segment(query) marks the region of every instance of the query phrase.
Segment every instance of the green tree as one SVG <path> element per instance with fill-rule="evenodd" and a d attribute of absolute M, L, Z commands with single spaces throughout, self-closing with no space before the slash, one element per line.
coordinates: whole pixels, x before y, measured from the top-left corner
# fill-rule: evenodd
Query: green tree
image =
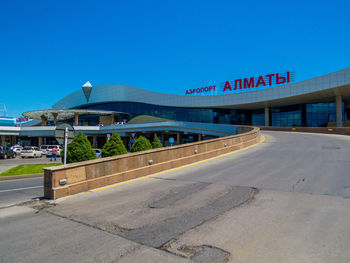
<path fill-rule="evenodd" d="M 157 138 L 159 137 L 155 136 L 153 141 L 152 144 L 152 149 L 160 148 L 163 147 L 161 141 Z"/>
<path fill-rule="evenodd" d="M 114 132 L 109 139 L 105 144 L 102 149 L 102 157 L 115 156 L 115 155 L 126 154 L 127 152 L 127 151 L 123 142 L 117 132 Z"/>
<path fill-rule="evenodd" d="M 94 150 L 92 148 L 90 143 L 86 137 L 83 133 L 80 133 L 76 136 L 75 136 L 71 143 L 67 145 L 67 163 L 82 162 L 82 161 L 91 160 L 96 158 L 96 154 Z M 64 159 L 64 148 L 62 151 L 62 162 Z"/>
<path fill-rule="evenodd" d="M 141 151 L 148 150 L 152 149 L 152 146 L 149 140 L 146 138 L 142 136 L 140 136 L 134 143 L 131 148 L 131 152 L 136 152 Z"/>

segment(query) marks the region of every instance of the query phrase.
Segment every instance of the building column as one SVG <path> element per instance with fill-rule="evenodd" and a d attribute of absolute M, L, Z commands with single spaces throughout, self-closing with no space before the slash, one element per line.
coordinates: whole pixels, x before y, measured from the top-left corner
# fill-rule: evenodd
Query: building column
<path fill-rule="evenodd" d="M 93 135 L 93 143 L 92 144 L 93 148 L 97 148 L 97 135 Z"/>
<path fill-rule="evenodd" d="M 47 119 L 45 115 L 42 115 L 41 118 L 41 126 L 47 126 Z"/>
<path fill-rule="evenodd" d="M 342 99 L 340 95 L 337 95 L 336 98 L 336 126 L 338 127 L 342 127 Z"/>
<path fill-rule="evenodd" d="M 1 138 L 1 146 L 6 146 L 6 139 L 5 135 L 2 135 Z"/>
<path fill-rule="evenodd" d="M 202 134 L 198 134 L 198 141 L 201 141 L 202 139 Z"/>
<path fill-rule="evenodd" d="M 17 136 L 12 136 L 10 137 L 11 143 L 11 145 L 16 145 L 17 143 Z"/>
<path fill-rule="evenodd" d="M 176 140 L 178 146 L 179 144 L 180 146 L 180 134 L 178 131 L 177 136 L 177 142 Z"/>
<path fill-rule="evenodd" d="M 270 126 L 269 113 L 269 107 L 267 106 L 265 106 L 265 126 Z"/>
<path fill-rule="evenodd" d="M 39 135 L 38 140 L 39 148 L 42 144 L 43 146 L 43 138 L 44 137 L 40 136 Z"/>
<path fill-rule="evenodd" d="M 56 126 L 58 113 L 52 113 L 52 114 L 54 118 L 54 126 Z"/>
<path fill-rule="evenodd" d="M 164 146 L 164 134 L 162 132 L 161 137 L 161 141 Z"/>
<path fill-rule="evenodd" d="M 74 114 L 75 118 L 75 126 L 79 126 L 79 113 L 76 113 Z"/>

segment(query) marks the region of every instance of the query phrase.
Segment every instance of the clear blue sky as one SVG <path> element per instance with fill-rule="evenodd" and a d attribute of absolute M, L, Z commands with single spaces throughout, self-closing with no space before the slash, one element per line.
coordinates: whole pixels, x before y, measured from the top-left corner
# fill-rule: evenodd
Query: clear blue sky
<path fill-rule="evenodd" d="M 201 87 L 203 83 L 217 83 L 242 77 L 247 77 L 291 70 L 296 72 L 296 81 L 302 80 L 350 67 L 350 1 L 304 1 L 202 1 L 72 1 L 37 1 L 1 0 L 0 8 L 0 103 L 5 103 L 10 116 L 18 116 L 27 110 L 47 109 L 58 100 L 74 91 L 79 90 L 88 79 L 93 85 L 110 84 L 123 84 L 165 93 L 184 94 L 186 89 Z"/>

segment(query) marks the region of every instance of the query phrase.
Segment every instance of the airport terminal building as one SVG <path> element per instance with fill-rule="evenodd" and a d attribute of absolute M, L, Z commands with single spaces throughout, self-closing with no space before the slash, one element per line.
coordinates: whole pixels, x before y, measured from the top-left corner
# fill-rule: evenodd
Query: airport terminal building
<path fill-rule="evenodd" d="M 306 80 L 292 83 L 292 72 L 271 74 L 225 82 L 221 87 L 212 86 L 194 89 L 186 91 L 187 95 L 177 95 L 155 92 L 130 86 L 120 85 L 105 85 L 93 86 L 88 82 L 80 89 L 68 95 L 57 102 L 49 110 L 24 112 L 23 117 L 35 120 L 25 123 L 20 127 L 0 126 L 1 145 L 13 145 L 17 143 L 24 145 L 30 145 L 55 144 L 55 127 L 62 123 L 72 124 L 76 132 L 83 132 L 91 142 L 94 147 L 102 147 L 110 134 L 116 130 L 127 143 L 130 136 L 142 134 L 150 139 L 160 135 L 164 146 L 169 142 L 168 138 L 176 138 L 175 143 L 181 143 L 195 141 L 223 136 L 234 133 L 232 125 L 244 125 L 282 127 L 350 127 L 350 67 L 336 72 Z M 152 123 L 128 121 L 136 117 L 140 119 L 141 115 L 145 115 L 153 117 Z M 221 90 L 221 94 L 215 95 L 200 96 L 200 93 L 214 89 Z"/>
<path fill-rule="evenodd" d="M 270 87 L 263 89 L 256 89 L 242 80 L 232 83 L 232 88 L 225 85 L 226 93 L 219 95 L 199 96 L 177 95 L 159 93 L 124 85 L 106 85 L 92 86 L 88 83 L 81 89 L 65 97 L 53 105 L 52 109 L 71 109 L 104 110 L 128 113 L 131 118 L 140 115 L 149 115 L 177 121 L 263 126 L 295 126 L 316 127 L 335 126 L 339 127 L 347 126 L 350 118 L 350 68 L 307 80 L 284 85 L 272 86 L 272 74 L 256 78 L 255 84 L 263 83 L 267 86 L 270 77 Z M 82 125 L 97 125 L 98 119 L 93 116 L 86 116 L 80 120 Z M 235 90 L 243 92 L 230 92 Z"/>

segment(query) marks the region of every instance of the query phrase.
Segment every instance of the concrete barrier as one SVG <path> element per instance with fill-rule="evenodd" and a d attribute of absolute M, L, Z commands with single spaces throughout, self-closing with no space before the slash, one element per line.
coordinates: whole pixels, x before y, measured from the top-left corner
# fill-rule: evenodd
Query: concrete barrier
<path fill-rule="evenodd" d="M 260 141 L 260 129 L 255 127 L 245 127 L 241 130 L 249 131 L 245 133 L 192 143 L 140 152 L 127 154 L 82 162 L 69 164 L 65 166 L 61 166 L 49 167 L 44 169 L 44 197 L 50 199 L 57 199 L 66 196 L 117 183 L 152 174 L 162 171 L 192 163 L 213 157 L 246 147 L 255 144 Z"/>
<path fill-rule="evenodd" d="M 301 132 L 316 133 L 331 134 L 346 135 L 350 135 L 350 128 L 348 127 L 299 127 L 279 127 L 261 126 L 260 129 L 263 130 L 277 131 L 296 132 Z"/>

